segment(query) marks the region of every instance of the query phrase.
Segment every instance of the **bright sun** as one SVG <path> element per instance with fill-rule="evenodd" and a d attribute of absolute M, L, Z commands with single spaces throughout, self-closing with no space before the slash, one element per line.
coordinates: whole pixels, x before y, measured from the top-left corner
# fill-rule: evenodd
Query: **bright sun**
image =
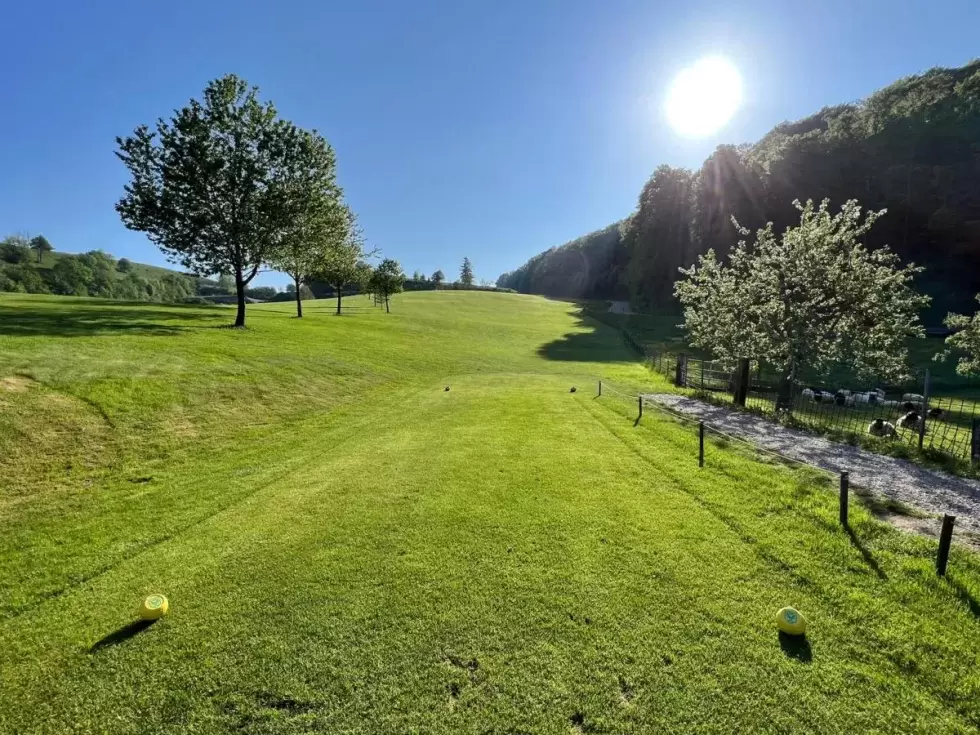
<path fill-rule="evenodd" d="M 666 111 L 669 122 L 676 132 L 686 137 L 696 138 L 710 135 L 718 131 L 729 121 L 741 102 L 742 92 L 742 82 L 739 72 L 728 60 L 721 57 L 707 57 L 684 69 L 674 79 L 667 97 Z"/>

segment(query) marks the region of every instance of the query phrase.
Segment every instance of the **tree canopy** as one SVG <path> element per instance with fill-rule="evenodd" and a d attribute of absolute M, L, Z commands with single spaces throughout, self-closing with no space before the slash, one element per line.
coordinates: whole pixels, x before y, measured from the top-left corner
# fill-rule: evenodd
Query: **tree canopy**
<path fill-rule="evenodd" d="M 138 127 L 131 136 L 117 139 L 118 155 L 132 177 L 116 207 L 126 227 L 144 233 L 172 259 L 197 274 L 229 273 L 234 279 L 238 304 L 235 326 L 245 326 L 245 289 L 285 235 L 294 226 L 298 211 L 303 208 L 310 181 L 319 181 L 333 174 L 334 156 L 327 142 L 315 132 L 303 131 L 290 122 L 280 119 L 273 104 L 260 102 L 257 89 L 233 74 L 209 83 L 201 100 L 192 100 L 168 120 L 160 119 L 152 132 L 146 124 Z"/>
<path fill-rule="evenodd" d="M 474 276 L 472 266 L 468 257 L 464 257 L 460 270 L 460 283 L 465 286 L 471 286 L 474 281 Z"/>
<path fill-rule="evenodd" d="M 344 207 L 342 214 L 342 224 L 326 247 L 320 252 L 313 266 L 313 272 L 317 280 L 327 283 L 334 288 L 336 299 L 336 314 L 342 314 L 343 289 L 353 286 L 363 286 L 366 274 L 364 259 L 372 254 L 365 253 L 363 232 L 358 224 L 356 214 L 348 207 Z"/>
<path fill-rule="evenodd" d="M 385 304 L 386 312 L 390 312 L 389 300 L 391 295 L 401 292 L 405 279 L 401 266 L 397 261 L 390 259 L 384 259 L 373 271 L 370 278 L 370 287 L 373 293 L 380 297 Z"/>
<path fill-rule="evenodd" d="M 965 376 L 973 376 L 980 375 L 980 310 L 970 316 L 952 313 L 948 314 L 945 320 L 945 325 L 956 331 L 946 338 L 947 351 L 936 356 L 940 360 L 946 360 L 954 349 L 963 353 L 957 358 L 956 372 Z M 978 302 L 980 302 L 980 295 L 976 295 Z"/>
<path fill-rule="evenodd" d="M 45 254 L 53 251 L 54 249 L 50 242 L 42 235 L 37 235 L 30 240 L 30 248 L 35 251 L 37 258 L 37 262 L 41 263 Z"/>
<path fill-rule="evenodd" d="M 682 271 L 683 278 L 676 285 L 676 294 L 684 309 L 684 326 L 692 345 L 703 348 L 731 367 L 741 358 L 759 358 L 781 370 L 786 394 L 804 367 L 819 373 L 844 363 L 860 374 L 894 380 L 906 376 L 906 338 L 925 334 L 918 322 L 918 313 L 929 301 L 911 289 L 912 279 L 921 269 L 911 265 L 900 266 L 899 258 L 886 247 L 870 250 L 863 242 L 884 212 L 863 212 L 857 202 L 851 199 L 834 215 L 827 199 L 819 206 L 794 202 L 799 212 L 799 224 L 777 237 L 771 224 L 757 231 L 755 242 L 739 241 L 731 252 L 727 266 L 710 249 L 696 265 Z M 738 232 L 745 237 L 749 231 L 739 227 Z"/>
<path fill-rule="evenodd" d="M 291 213 L 268 257 L 268 261 L 275 269 L 286 273 L 292 277 L 296 288 L 297 317 L 302 317 L 301 286 L 308 283 L 334 251 L 343 247 L 350 227 L 354 226 L 351 211 L 343 206 L 341 200 L 342 193 L 336 182 L 334 154 L 318 135 L 300 131 L 302 143 L 297 149 L 290 164 L 294 171 L 288 200 Z"/>

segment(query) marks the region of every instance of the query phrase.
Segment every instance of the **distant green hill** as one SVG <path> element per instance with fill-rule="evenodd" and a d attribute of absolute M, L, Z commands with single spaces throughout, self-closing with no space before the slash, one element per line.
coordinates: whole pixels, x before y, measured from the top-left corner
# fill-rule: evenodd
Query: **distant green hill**
<path fill-rule="evenodd" d="M 52 251 L 44 254 L 39 262 L 34 251 L 28 249 L 21 238 L 13 237 L 0 241 L 0 291 L 27 293 L 98 297 L 142 301 L 181 302 L 217 286 L 216 282 L 162 267 L 134 262 L 124 258 L 117 260 L 110 254 L 97 250 L 76 254 Z"/>
<path fill-rule="evenodd" d="M 160 278 L 167 275 L 172 275 L 197 278 L 184 272 L 164 267 L 130 261 L 132 266 L 132 272 L 144 278 Z M 40 270 L 51 270 L 57 262 L 65 257 L 74 257 L 80 254 L 75 253 L 68 253 L 53 251 L 44 255 L 40 263 L 37 262 L 36 255 L 32 255 L 32 263 Z"/>

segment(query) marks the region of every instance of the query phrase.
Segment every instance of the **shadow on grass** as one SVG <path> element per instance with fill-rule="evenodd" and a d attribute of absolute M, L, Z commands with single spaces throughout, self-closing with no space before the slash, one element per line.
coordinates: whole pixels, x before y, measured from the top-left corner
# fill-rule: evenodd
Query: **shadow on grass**
<path fill-rule="evenodd" d="M 201 313 L 200 307 L 164 306 L 141 302 L 108 302 L 91 307 L 88 303 L 68 303 L 51 307 L 48 303 L 41 308 L 10 307 L 0 305 L 0 336 L 39 336 L 44 335 L 68 337 L 113 334 L 171 335 L 196 326 L 209 326 L 216 314 Z"/>
<path fill-rule="evenodd" d="M 102 638 L 91 646 L 88 653 L 95 653 L 104 648 L 114 646 L 124 642 L 132 638 L 152 626 L 157 621 L 153 620 L 138 620 L 125 625 Z"/>
<path fill-rule="evenodd" d="M 967 606 L 969 610 L 976 618 L 980 619 L 980 602 L 971 593 L 963 583 L 947 574 L 947 580 L 954 591 L 963 601 Z"/>
<path fill-rule="evenodd" d="M 887 575 L 864 544 L 860 540 L 850 525 L 846 525 L 845 530 L 849 538 L 851 543 L 861 554 L 865 562 L 880 579 L 884 580 L 888 579 Z"/>
<path fill-rule="evenodd" d="M 576 326 L 588 327 L 590 331 L 569 333 L 553 341 L 542 345 L 536 350 L 539 356 L 549 360 L 595 362 L 632 362 L 640 359 L 637 354 L 623 343 L 621 334 L 614 328 L 578 313 Z"/>
<path fill-rule="evenodd" d="M 807 664 L 812 661 L 812 651 L 808 640 L 805 635 L 790 635 L 781 631 L 778 633 L 780 646 L 786 656 L 793 658 L 803 663 Z"/>

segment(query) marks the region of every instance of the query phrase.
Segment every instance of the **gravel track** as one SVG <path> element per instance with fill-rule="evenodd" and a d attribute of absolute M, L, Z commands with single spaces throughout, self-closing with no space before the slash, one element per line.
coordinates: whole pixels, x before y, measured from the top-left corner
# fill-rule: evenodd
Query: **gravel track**
<path fill-rule="evenodd" d="M 947 513 L 957 516 L 956 530 L 980 535 L 980 482 L 954 476 L 941 471 L 929 469 L 906 460 L 882 455 L 774 423 L 753 415 L 731 410 L 686 397 L 670 394 L 644 394 L 644 400 L 702 420 L 726 433 L 749 441 L 758 446 L 836 473 L 848 471 L 853 485 L 901 502 L 931 515 L 934 519 L 887 519 L 906 529 L 936 535 L 939 527 L 935 517 Z"/>

